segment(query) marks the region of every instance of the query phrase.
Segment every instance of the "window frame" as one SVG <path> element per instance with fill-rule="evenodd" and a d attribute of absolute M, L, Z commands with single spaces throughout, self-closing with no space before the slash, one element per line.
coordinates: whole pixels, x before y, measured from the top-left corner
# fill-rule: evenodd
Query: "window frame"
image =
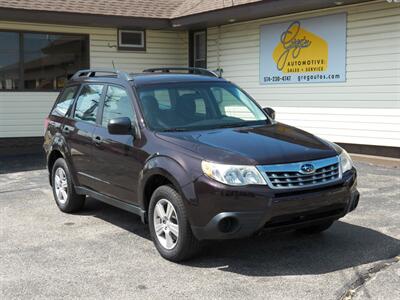
<path fill-rule="evenodd" d="M 119 88 L 124 90 L 131 101 L 130 102 L 131 107 L 132 109 L 134 120 L 131 120 L 132 126 L 136 131 L 137 125 L 137 115 L 133 101 L 132 97 L 126 87 L 122 85 L 116 84 L 107 83 L 104 90 L 103 89 L 103 94 L 101 98 L 101 102 L 99 106 L 99 108 L 98 119 L 96 123 L 99 127 L 108 129 L 107 126 L 103 126 L 103 117 L 105 104 L 105 100 L 107 96 L 108 89 L 110 86 L 113 87 Z"/>
<path fill-rule="evenodd" d="M 25 89 L 24 86 L 24 41 L 23 34 L 37 34 L 60 35 L 67 35 L 71 36 L 84 37 L 84 41 L 86 45 L 87 49 L 87 57 L 84 58 L 87 62 L 87 66 L 81 67 L 84 69 L 90 69 L 90 34 L 75 33 L 63 32 L 39 31 L 25 30 L 1 29 L 0 28 L 0 32 L 6 32 L 17 33 L 19 37 L 19 88 L 12 90 L 0 90 L 0 94 L 2 92 L 14 93 L 12 92 L 47 92 L 51 93 L 63 91 L 63 88 L 59 89 Z"/>
<path fill-rule="evenodd" d="M 208 58 L 207 60 L 208 48 L 208 44 L 207 46 L 208 38 L 208 33 L 207 28 L 201 28 L 203 29 L 194 30 L 190 30 L 188 34 L 189 43 L 188 44 L 188 49 L 189 53 L 188 58 L 188 63 L 190 67 L 196 67 L 196 59 L 195 40 L 195 36 L 204 33 L 205 37 L 205 46 L 204 44 L 205 50 L 205 56 L 204 60 L 200 60 L 200 61 L 204 61 L 205 67 L 203 68 L 207 68 L 207 64 Z"/>
<path fill-rule="evenodd" d="M 75 97 L 72 107 L 69 112 L 68 116 L 65 117 L 69 117 L 67 118 L 76 122 L 82 122 L 93 125 L 94 126 L 99 125 L 99 120 L 101 120 L 102 114 L 100 115 L 100 109 L 102 109 L 107 88 L 108 84 L 103 82 L 89 82 L 81 84 Z M 99 103 L 96 115 L 96 119 L 95 122 L 85 121 L 87 120 L 76 119 L 75 116 L 76 106 L 80 95 L 85 86 L 89 86 L 87 85 L 103 85 L 103 88 L 99 99 Z"/>
<path fill-rule="evenodd" d="M 146 51 L 146 30 L 144 29 L 134 29 L 118 28 L 117 37 L 117 48 L 118 50 L 131 51 L 139 51 L 143 52 Z M 134 33 L 140 33 L 142 37 L 142 42 L 141 44 L 136 46 L 128 44 L 123 44 L 122 41 L 122 34 L 123 32 Z"/>
<path fill-rule="evenodd" d="M 77 88 L 73 97 L 73 100 L 68 110 L 63 118 L 69 118 L 70 116 L 71 111 L 73 111 L 77 97 L 81 90 L 81 84 L 79 83 L 71 83 L 73 84 L 68 84 L 63 88 L 60 90 L 59 94 L 50 111 L 49 115 L 54 116 L 52 113 L 56 107 L 60 100 L 62 96 L 65 91 L 65 89 L 73 87 L 77 87 Z"/>

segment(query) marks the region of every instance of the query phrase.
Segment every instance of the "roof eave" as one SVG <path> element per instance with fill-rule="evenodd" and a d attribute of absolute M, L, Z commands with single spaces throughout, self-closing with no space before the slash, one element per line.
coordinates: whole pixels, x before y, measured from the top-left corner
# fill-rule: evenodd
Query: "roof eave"
<path fill-rule="evenodd" d="M 133 28 L 158 29 L 171 28 L 171 21 L 168 19 L 156 18 L 134 17 L 104 15 L 79 13 L 59 12 L 20 9 L 4 8 L 0 7 L 0 20 L 7 21 L 29 22 L 66 25 L 104 27 Z"/>
<path fill-rule="evenodd" d="M 190 15 L 181 17 L 177 17 L 171 20 L 172 26 L 174 28 L 190 29 L 203 28 L 227 24 L 234 22 L 240 22 L 275 16 L 284 15 L 333 7 L 338 7 L 334 1 L 330 1 L 310 0 L 306 1 L 290 0 L 279 0 L 279 4 L 274 0 L 266 0 L 264 1 L 246 4 Z M 343 6 L 365 2 L 373 1 L 375 0 L 342 0 L 341 6 Z"/>

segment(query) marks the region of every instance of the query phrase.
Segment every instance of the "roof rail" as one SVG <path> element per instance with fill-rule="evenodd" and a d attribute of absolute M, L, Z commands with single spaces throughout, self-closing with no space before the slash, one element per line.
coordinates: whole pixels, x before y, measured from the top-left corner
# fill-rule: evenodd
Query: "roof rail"
<path fill-rule="evenodd" d="M 73 80 L 84 77 L 96 77 L 96 73 L 103 73 L 115 75 L 117 78 L 124 79 L 128 81 L 131 79 L 131 78 L 128 73 L 114 69 L 100 69 L 94 68 L 96 69 L 90 69 L 80 70 L 75 73 L 71 78 L 71 80 Z"/>
<path fill-rule="evenodd" d="M 143 70 L 143 72 L 148 73 L 153 73 L 158 72 L 165 73 L 169 73 L 172 71 L 188 71 L 188 73 L 190 73 L 214 77 L 220 77 L 214 72 L 204 68 L 190 67 L 163 67 L 159 68 L 151 68 Z"/>

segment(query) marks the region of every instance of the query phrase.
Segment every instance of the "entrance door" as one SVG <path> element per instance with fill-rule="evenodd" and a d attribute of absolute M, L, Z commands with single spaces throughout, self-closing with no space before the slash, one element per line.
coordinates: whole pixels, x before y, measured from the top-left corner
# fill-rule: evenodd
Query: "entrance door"
<path fill-rule="evenodd" d="M 189 66 L 192 67 L 207 68 L 207 63 L 206 59 L 207 53 L 207 41 L 206 30 L 200 30 L 198 31 L 191 31 L 189 34 L 190 41 L 189 44 Z"/>

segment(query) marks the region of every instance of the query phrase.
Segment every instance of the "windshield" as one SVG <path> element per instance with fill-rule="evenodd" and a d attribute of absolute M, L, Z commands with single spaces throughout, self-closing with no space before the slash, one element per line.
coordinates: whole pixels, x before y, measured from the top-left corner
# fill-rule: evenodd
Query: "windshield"
<path fill-rule="evenodd" d="M 217 128 L 262 125 L 269 121 L 261 109 L 245 94 L 240 89 L 233 85 L 228 83 L 209 83 L 202 83 L 166 84 L 143 87 L 139 89 L 139 96 L 145 120 L 150 128 L 157 131 L 173 131 L 200 130 Z"/>

